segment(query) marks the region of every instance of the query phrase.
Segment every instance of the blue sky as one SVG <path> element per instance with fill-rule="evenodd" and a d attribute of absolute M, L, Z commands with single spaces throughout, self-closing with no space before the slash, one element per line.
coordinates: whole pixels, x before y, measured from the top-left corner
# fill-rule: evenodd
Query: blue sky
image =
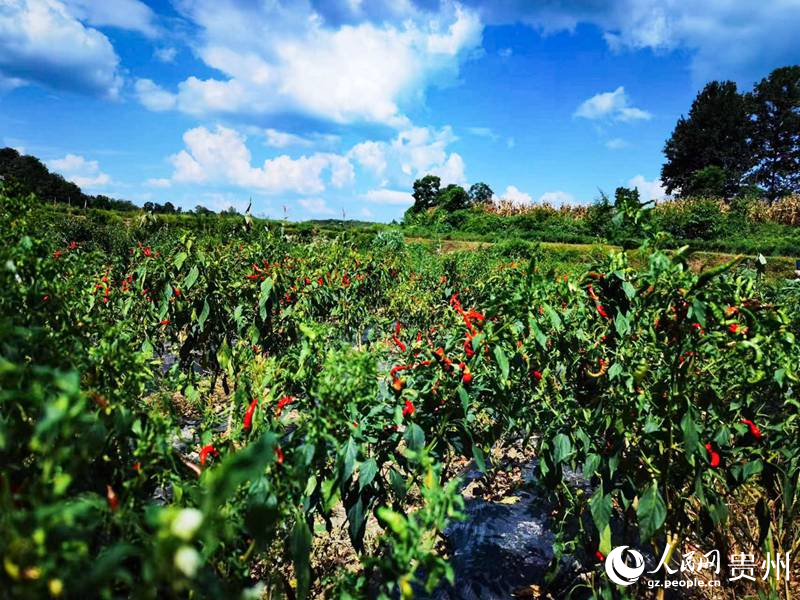
<path fill-rule="evenodd" d="M 142 202 L 170 202 L 188 209 L 200 204 L 218 210 L 231 205 L 243 210 L 251 196 L 255 214 L 295 219 L 341 217 L 389 221 L 400 217 L 409 204 L 413 179 L 434 172 L 446 183 L 488 182 L 497 195 L 518 202 L 588 202 L 620 185 L 637 185 L 645 197 L 660 197 L 661 150 L 678 117 L 686 113 L 697 91 L 710 79 L 732 79 L 745 89 L 777 66 L 800 63 L 800 0 L 716 0 L 700 4 L 686 0 L 565 0 L 474 2 L 423 0 L 298 0 L 284 3 L 253 0 L 1 0 L 0 5 L 0 142 L 36 156 L 87 191 Z"/>

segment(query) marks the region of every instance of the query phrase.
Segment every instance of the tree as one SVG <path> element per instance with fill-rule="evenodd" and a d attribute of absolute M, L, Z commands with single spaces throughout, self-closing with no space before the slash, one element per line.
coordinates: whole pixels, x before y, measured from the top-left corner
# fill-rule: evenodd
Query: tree
<path fill-rule="evenodd" d="M 414 204 L 411 208 L 413 213 L 418 213 L 436 206 L 440 190 L 441 179 L 437 176 L 431 175 L 428 175 L 416 180 L 413 185 L 413 192 Z"/>
<path fill-rule="evenodd" d="M 753 181 L 764 189 L 768 198 L 773 200 L 783 195 L 800 192 L 800 66 L 790 66 L 776 69 L 756 85 L 753 92 L 748 97 L 753 122 L 752 151 L 756 164 L 752 174 Z"/>
<path fill-rule="evenodd" d="M 436 205 L 449 212 L 460 210 L 468 207 L 470 201 L 470 197 L 465 189 L 459 185 L 451 184 L 444 189 L 440 191 L 436 201 Z"/>
<path fill-rule="evenodd" d="M 698 193 L 694 186 L 696 172 L 712 165 L 719 168 L 725 173 L 723 191 L 726 197 L 734 195 L 740 187 L 743 177 L 753 165 L 748 140 L 751 128 L 746 99 L 737 92 L 736 83 L 711 81 L 695 98 L 687 118 L 681 117 L 666 144 L 664 150 L 666 161 L 662 168 L 661 178 L 668 193 L 678 192 L 682 196 L 690 196 Z"/>
<path fill-rule="evenodd" d="M 476 204 L 483 204 L 491 202 L 494 195 L 493 191 L 486 183 L 478 182 L 471 186 L 468 193 L 471 203 Z"/>
<path fill-rule="evenodd" d="M 711 165 L 694 172 L 692 179 L 692 188 L 697 196 L 716 198 L 725 197 L 726 173 L 723 169 L 715 165 Z"/>

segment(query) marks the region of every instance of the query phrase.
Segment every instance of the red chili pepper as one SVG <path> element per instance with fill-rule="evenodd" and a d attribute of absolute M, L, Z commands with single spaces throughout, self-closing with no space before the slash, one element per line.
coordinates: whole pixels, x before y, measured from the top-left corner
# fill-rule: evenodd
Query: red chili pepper
<path fill-rule="evenodd" d="M 404 417 L 409 416 L 414 414 L 415 410 L 414 404 L 409 400 L 406 400 L 405 403 L 404 407 L 402 411 L 402 414 Z"/>
<path fill-rule="evenodd" d="M 595 552 L 595 555 L 600 562 L 604 562 L 605 561 L 605 557 L 599 550 Z"/>
<path fill-rule="evenodd" d="M 200 463 L 201 465 L 205 465 L 208 455 L 210 454 L 215 457 L 219 457 L 219 453 L 214 446 L 209 444 L 201 448 L 199 455 Z"/>
<path fill-rule="evenodd" d="M 324 284 L 324 280 L 322 276 L 320 276 L 317 281 L 318 285 L 323 286 Z"/>
<path fill-rule="evenodd" d="M 717 452 L 713 450 L 711 443 L 706 443 L 705 448 L 709 454 L 710 466 L 713 468 L 717 468 L 720 463 L 720 456 Z"/>
<path fill-rule="evenodd" d="M 406 346 L 396 335 L 391 337 L 393 341 L 397 346 L 401 352 L 405 352 L 406 350 Z"/>
<path fill-rule="evenodd" d="M 118 507 L 119 501 L 118 496 L 110 485 L 106 485 L 106 495 L 107 503 L 111 511 L 116 511 Z"/>
<path fill-rule="evenodd" d="M 243 428 L 246 430 L 250 430 L 252 425 L 252 421 L 253 415 L 257 407 L 258 403 L 258 398 L 254 398 L 248 408 L 245 414 L 243 424 Z"/>
<path fill-rule="evenodd" d="M 608 318 L 608 314 L 603 306 L 598 304 L 596 308 L 597 311 L 600 316 L 604 318 Z"/>
<path fill-rule="evenodd" d="M 762 436 L 762 433 L 760 429 L 752 420 L 746 419 L 742 419 L 739 421 L 747 426 L 752 436 L 757 440 L 761 440 Z"/>
<path fill-rule="evenodd" d="M 469 384 L 472 380 L 473 377 L 470 371 L 468 366 L 464 365 L 464 363 L 461 363 L 463 371 L 462 378 L 463 383 L 465 384 Z"/>
<path fill-rule="evenodd" d="M 145 247 L 143 251 L 145 256 L 147 257 L 151 257 L 152 254 L 151 249 L 150 247 Z"/>
<path fill-rule="evenodd" d="M 166 325 L 170 324 L 170 320 L 168 319 L 162 319 L 164 320 L 160 321 L 160 324 L 165 326 Z"/>
<path fill-rule="evenodd" d="M 284 462 L 284 454 L 281 448 L 276 446 L 275 451 L 276 462 L 279 466 L 280 465 Z"/>
<path fill-rule="evenodd" d="M 178 288 L 174 288 L 174 295 L 177 297 L 181 296 L 181 290 Z"/>
<path fill-rule="evenodd" d="M 532 377 L 538 381 L 540 381 L 542 378 L 542 374 L 541 372 L 537 370 L 533 370 L 531 373 Z"/>
<path fill-rule="evenodd" d="M 293 402 L 295 398 L 291 396 L 285 396 L 279 400 L 276 411 L 277 416 L 280 416 L 282 409 Z"/>

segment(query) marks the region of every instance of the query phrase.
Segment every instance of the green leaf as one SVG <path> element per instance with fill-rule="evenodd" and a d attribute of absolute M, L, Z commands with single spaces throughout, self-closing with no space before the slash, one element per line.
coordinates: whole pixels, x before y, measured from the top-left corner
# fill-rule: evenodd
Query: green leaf
<path fill-rule="evenodd" d="M 556 435 L 553 441 L 554 452 L 553 454 L 555 463 L 557 464 L 567 459 L 572 453 L 572 445 L 570 440 L 564 433 Z"/>
<path fill-rule="evenodd" d="M 349 524 L 349 532 L 351 541 L 355 549 L 358 550 L 362 547 L 365 530 L 366 516 L 364 510 L 363 500 L 360 496 L 347 512 L 347 516 Z"/>
<path fill-rule="evenodd" d="M 703 302 L 696 298 L 695 298 L 692 304 L 692 315 L 697 322 L 704 328 L 706 327 L 706 306 Z"/>
<path fill-rule="evenodd" d="M 312 534 L 307 522 L 303 519 L 298 519 L 293 529 L 290 541 L 290 547 L 297 583 L 297 598 L 302 600 L 308 597 L 311 577 L 310 560 Z"/>
<path fill-rule="evenodd" d="M 562 322 L 560 317 L 556 311 L 552 307 L 547 304 L 544 304 L 543 307 L 545 313 L 550 320 L 552 326 L 555 331 L 560 331 L 562 328 Z"/>
<path fill-rule="evenodd" d="M 176 268 L 180 269 L 189 255 L 185 252 L 179 252 L 175 257 L 173 263 Z"/>
<path fill-rule="evenodd" d="M 199 270 L 195 264 L 185 278 L 183 282 L 183 288 L 186 290 L 190 289 L 196 281 L 199 275 Z"/>
<path fill-rule="evenodd" d="M 207 299 L 204 300 L 203 308 L 199 317 L 198 318 L 198 328 L 201 333 L 204 329 L 204 325 L 209 315 L 210 309 Z"/>
<path fill-rule="evenodd" d="M 399 501 L 403 501 L 407 492 L 407 488 L 405 480 L 399 472 L 395 469 L 391 468 L 389 475 L 390 484 L 393 492 Z"/>
<path fill-rule="evenodd" d="M 630 326 L 629 322 L 627 318 L 621 311 L 617 311 L 616 317 L 614 321 L 615 328 L 617 333 L 620 337 L 624 337 L 630 330 Z"/>
<path fill-rule="evenodd" d="M 640 533 L 640 537 L 643 543 L 649 542 L 659 530 L 665 522 L 667 513 L 665 503 L 658 488 L 657 482 L 654 481 L 639 499 L 637 511 Z"/>
<path fill-rule="evenodd" d="M 402 538 L 406 538 L 407 528 L 407 523 L 406 518 L 402 515 L 393 511 L 386 507 L 379 507 L 376 512 L 379 519 L 383 522 L 396 534 Z"/>
<path fill-rule="evenodd" d="M 259 308 L 260 316 L 262 320 L 266 319 L 267 313 L 266 304 L 273 287 L 273 281 L 271 277 L 268 277 L 261 283 L 259 297 Z"/>
<path fill-rule="evenodd" d="M 359 476 L 358 480 L 359 486 L 359 491 L 361 491 L 374 480 L 378 470 L 378 466 L 375 458 L 371 458 L 361 464 L 359 468 Z"/>
<path fill-rule="evenodd" d="M 404 438 L 409 449 L 416 451 L 420 450 L 424 446 L 425 440 L 424 432 L 416 423 L 412 423 L 405 432 Z"/>
<path fill-rule="evenodd" d="M 626 281 L 622 284 L 623 291 L 628 299 L 633 299 L 636 294 L 636 290 L 630 282 Z"/>
<path fill-rule="evenodd" d="M 612 499 L 610 494 L 604 494 L 602 484 L 595 491 L 589 501 L 589 508 L 594 522 L 598 530 L 601 531 L 610 524 L 612 505 Z"/>
<path fill-rule="evenodd" d="M 502 376 L 504 380 L 508 380 L 509 366 L 508 360 L 504 351 L 501 346 L 495 346 L 493 352 L 496 359 L 497 359 L 498 365 L 501 370 Z"/>
<path fill-rule="evenodd" d="M 683 434 L 684 444 L 685 450 L 690 463 L 690 464 L 694 464 L 694 459 L 693 457 L 699 442 L 699 436 L 693 416 L 692 411 L 688 410 L 684 415 L 680 423 Z"/>
<path fill-rule="evenodd" d="M 477 445 L 473 445 L 473 457 L 478 468 L 478 470 L 484 473 L 486 472 L 485 456 L 481 448 Z"/>

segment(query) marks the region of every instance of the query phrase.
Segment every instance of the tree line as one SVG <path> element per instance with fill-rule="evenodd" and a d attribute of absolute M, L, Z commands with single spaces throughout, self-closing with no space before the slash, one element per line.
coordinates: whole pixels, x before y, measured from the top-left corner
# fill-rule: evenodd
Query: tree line
<path fill-rule="evenodd" d="M 698 93 L 687 116 L 681 116 L 664 148 L 666 159 L 661 172 L 661 178 L 667 192 L 681 197 L 706 196 L 730 198 L 742 194 L 763 196 L 770 200 L 800 192 L 800 65 L 777 68 L 755 85 L 751 91 L 741 94 L 733 81 L 711 81 Z"/>

